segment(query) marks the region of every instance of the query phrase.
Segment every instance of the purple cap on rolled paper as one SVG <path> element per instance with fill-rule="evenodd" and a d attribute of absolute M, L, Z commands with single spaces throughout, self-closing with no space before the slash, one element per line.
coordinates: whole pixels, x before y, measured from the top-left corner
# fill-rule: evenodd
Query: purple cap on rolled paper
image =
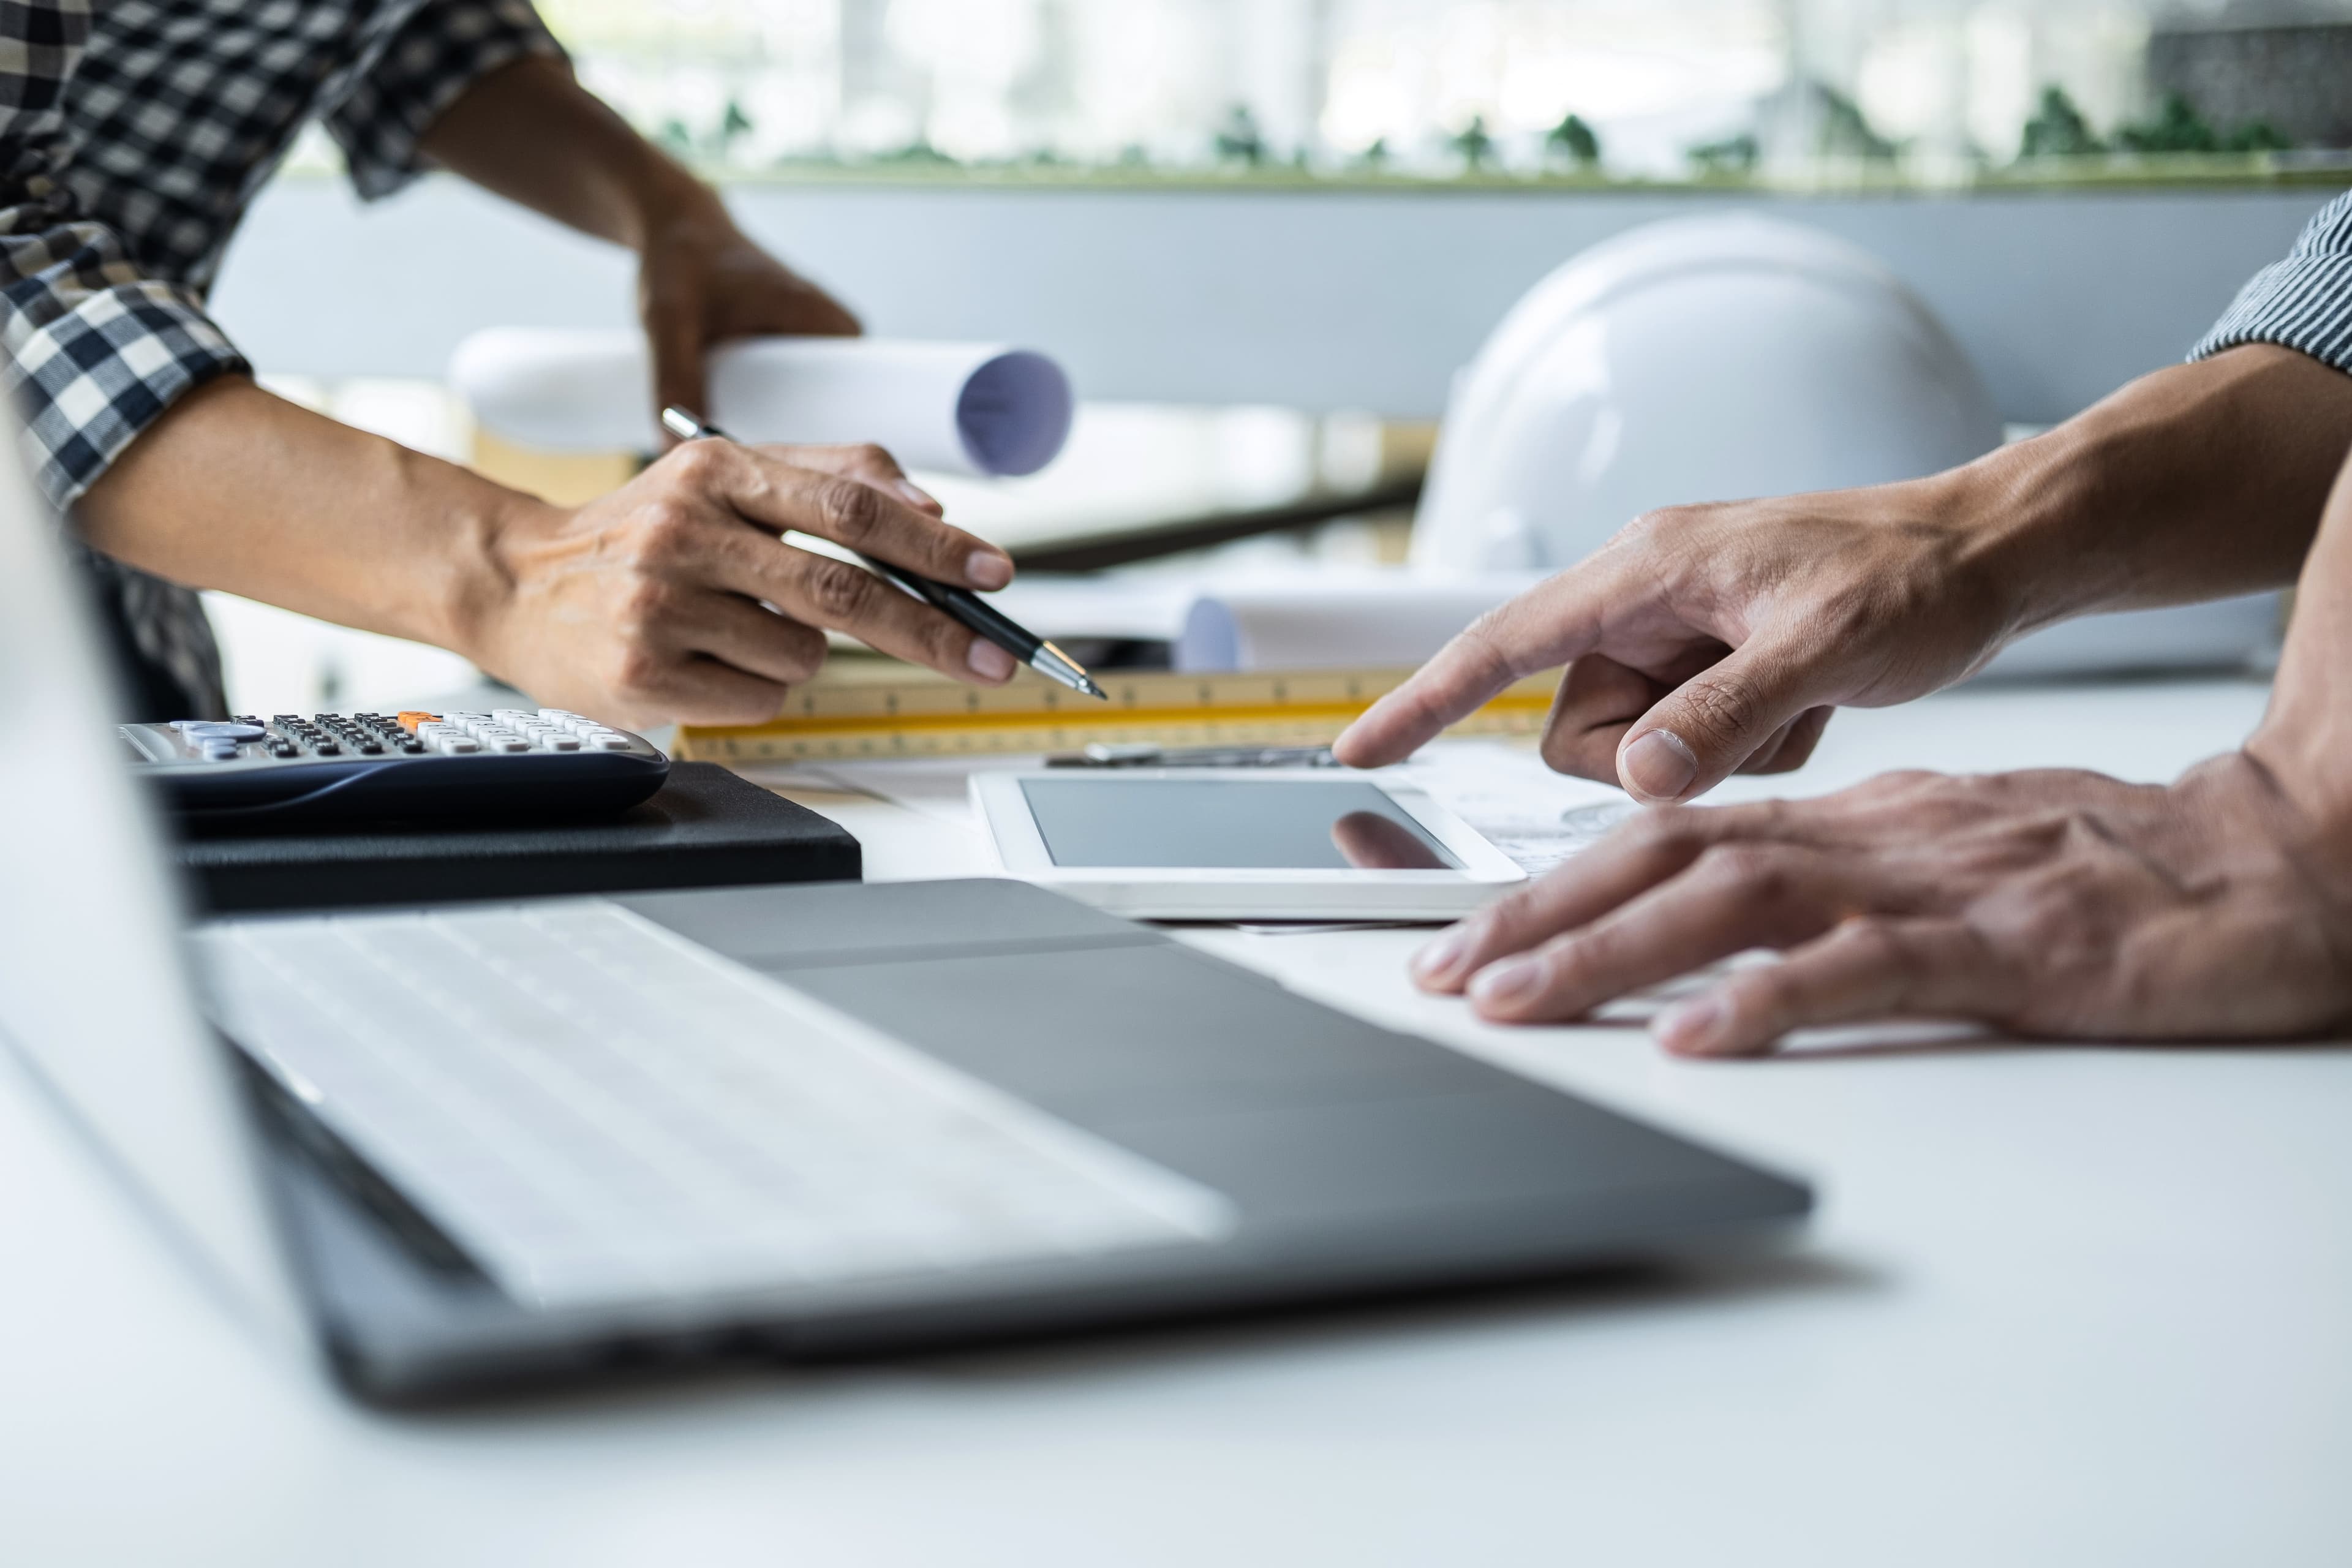
<path fill-rule="evenodd" d="M 1075 416 L 1075 399 L 1067 376 L 1055 362 L 1034 351 L 1016 350 L 996 354 L 970 374 L 958 398 L 956 423 L 972 466 L 982 473 L 1009 477 L 1033 475 L 1050 464 L 1066 443 Z"/>

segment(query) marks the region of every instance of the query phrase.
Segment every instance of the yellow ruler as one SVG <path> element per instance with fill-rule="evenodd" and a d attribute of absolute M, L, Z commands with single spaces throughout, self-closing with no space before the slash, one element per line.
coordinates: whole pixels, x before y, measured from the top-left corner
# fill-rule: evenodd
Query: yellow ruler
<path fill-rule="evenodd" d="M 673 750 L 680 759 L 733 763 L 1066 752 L 1097 742 L 1177 746 L 1323 744 L 1334 739 L 1371 703 L 1410 676 L 1409 668 L 1213 674 L 1097 672 L 1109 700 L 1087 699 L 1024 671 L 1006 688 L 971 688 L 908 665 L 854 658 L 835 660 L 818 679 L 794 689 L 784 712 L 770 723 L 745 727 L 681 729 Z M 1517 683 L 1449 733 L 1525 735 L 1540 731 L 1558 679 L 1554 671 Z"/>

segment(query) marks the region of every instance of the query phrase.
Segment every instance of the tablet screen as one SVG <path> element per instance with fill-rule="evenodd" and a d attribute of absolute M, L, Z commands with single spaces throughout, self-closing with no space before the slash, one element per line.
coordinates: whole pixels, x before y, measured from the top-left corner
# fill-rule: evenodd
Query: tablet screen
<path fill-rule="evenodd" d="M 1307 783 L 1076 776 L 1022 781 L 1024 795 L 1054 864 L 1066 868 L 1460 870 L 1461 863 L 1404 810 L 1371 784 L 1342 778 Z"/>

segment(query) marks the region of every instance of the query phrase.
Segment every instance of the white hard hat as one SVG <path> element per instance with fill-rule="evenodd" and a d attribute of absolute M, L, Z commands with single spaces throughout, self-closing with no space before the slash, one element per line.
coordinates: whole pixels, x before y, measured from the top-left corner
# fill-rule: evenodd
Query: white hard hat
<path fill-rule="evenodd" d="M 1445 573 L 1562 568 L 1582 559 L 1638 514 L 1661 506 L 1838 489 L 1917 477 L 1969 461 L 2000 444 L 2002 425 L 1977 370 L 1925 304 L 1872 257 L 1838 238 L 1780 220 L 1741 215 L 1674 220 L 1643 226 L 1589 249 L 1549 275 L 1508 314 L 1457 382 L 1414 532 L 1413 564 Z"/>

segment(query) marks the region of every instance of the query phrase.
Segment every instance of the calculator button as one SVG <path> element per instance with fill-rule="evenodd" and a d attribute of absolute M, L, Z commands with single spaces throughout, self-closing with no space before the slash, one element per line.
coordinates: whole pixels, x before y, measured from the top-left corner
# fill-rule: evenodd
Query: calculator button
<path fill-rule="evenodd" d="M 183 721 L 178 727 L 194 742 L 209 742 L 216 741 L 237 742 L 263 739 L 267 732 L 259 726 L 222 721 Z"/>
<path fill-rule="evenodd" d="M 269 750 L 272 756 L 281 759 L 291 759 L 299 755 L 299 748 L 289 742 L 281 741 L 271 745 Z"/>
<path fill-rule="evenodd" d="M 413 739 L 399 742 L 399 750 L 404 754 L 423 754 L 427 749 L 425 742 Z"/>
<path fill-rule="evenodd" d="M 383 755 L 384 749 L 381 742 L 373 741 L 362 741 L 356 748 L 361 754 L 367 755 Z"/>
<path fill-rule="evenodd" d="M 467 736 L 450 734 L 435 737 L 431 742 L 435 750 L 448 755 L 470 754 L 479 752 L 481 748 L 478 742 Z"/>
<path fill-rule="evenodd" d="M 341 754 L 341 748 L 335 742 L 323 740 L 317 742 L 314 747 L 316 753 L 322 756 L 332 756 Z"/>
<path fill-rule="evenodd" d="M 631 743 L 625 736 L 609 732 L 593 737 L 591 743 L 598 749 L 608 751 L 628 750 Z"/>
<path fill-rule="evenodd" d="M 542 743 L 550 749 L 560 752 L 571 752 L 580 750 L 583 742 L 575 736 L 565 734 L 547 736 Z"/>
<path fill-rule="evenodd" d="M 502 736 L 486 742 L 489 749 L 509 753 L 527 752 L 532 750 L 532 742 L 519 736 Z"/>
<path fill-rule="evenodd" d="M 202 755 L 207 762 L 224 762 L 236 760 L 238 754 L 238 747 L 236 742 L 227 740 L 206 742 L 203 747 Z"/>

